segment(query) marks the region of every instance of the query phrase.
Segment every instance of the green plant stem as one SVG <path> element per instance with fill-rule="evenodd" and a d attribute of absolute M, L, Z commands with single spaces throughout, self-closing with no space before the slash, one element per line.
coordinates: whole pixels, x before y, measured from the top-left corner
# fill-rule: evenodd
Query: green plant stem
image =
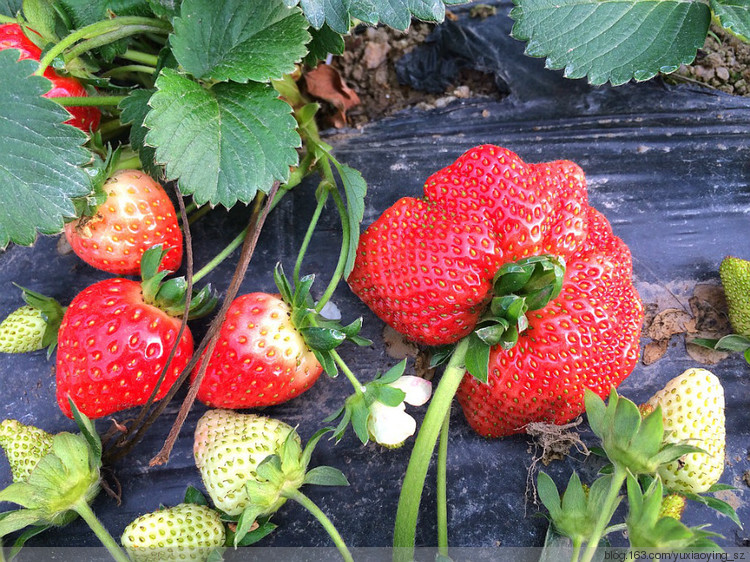
<path fill-rule="evenodd" d="M 199 208 L 196 202 L 194 201 L 191 202 L 185 206 L 185 211 L 188 215 L 193 212 L 197 210 Z"/>
<path fill-rule="evenodd" d="M 437 522 L 438 546 L 440 554 L 447 557 L 448 555 L 448 537 L 447 514 L 447 462 L 448 440 L 450 421 L 450 407 L 445 415 L 440 433 L 440 440 L 438 446 L 437 471 Z"/>
<path fill-rule="evenodd" d="M 113 171 L 125 170 L 130 169 L 140 169 L 141 165 L 140 157 L 136 155 L 130 157 L 122 159 L 118 162 Z"/>
<path fill-rule="evenodd" d="M 620 490 L 627 476 L 627 470 L 618 463 L 615 463 L 610 488 L 603 504 L 599 518 L 589 539 L 586 549 L 580 562 L 591 562 L 599 545 L 600 540 L 604 535 L 604 531 L 608 524 L 614 507 L 615 507 Z"/>
<path fill-rule="evenodd" d="M 50 99 L 65 107 L 80 106 L 115 106 L 128 96 L 83 96 L 81 97 L 54 97 Z"/>
<path fill-rule="evenodd" d="M 283 493 L 284 496 L 297 502 L 307 509 L 320 523 L 329 534 L 344 560 L 348 562 L 353 562 L 353 558 L 343 539 L 331 521 L 317 505 L 299 490 L 289 491 Z"/>
<path fill-rule="evenodd" d="M 194 211 L 188 219 L 188 224 L 192 225 L 195 222 L 210 212 L 212 209 L 210 205 L 204 205 L 204 206 Z"/>
<path fill-rule="evenodd" d="M 152 25 L 127 25 L 100 35 L 82 42 L 73 47 L 65 54 L 64 59 L 66 63 L 92 50 L 109 44 L 124 38 L 141 33 L 153 31 L 159 31 L 166 32 L 166 31 Z"/>
<path fill-rule="evenodd" d="M 295 285 L 299 285 L 301 267 L 305 255 L 322 212 L 328 198 L 329 189 L 325 189 L 323 194 L 318 198 L 318 202 L 299 250 L 295 264 L 293 274 L 293 281 Z"/>
<path fill-rule="evenodd" d="M 120 67 L 114 68 L 106 72 L 102 73 L 101 77 L 104 78 L 126 73 L 133 72 L 138 72 L 148 74 L 150 75 L 154 73 L 155 68 L 148 66 L 134 64 L 136 65 L 125 65 Z"/>
<path fill-rule="evenodd" d="M 153 71 L 158 65 L 158 56 L 133 49 L 128 49 L 123 53 L 117 56 L 121 58 L 152 67 Z"/>
<path fill-rule="evenodd" d="M 130 562 L 129 558 L 98 519 L 85 500 L 80 500 L 72 509 L 79 514 L 92 530 L 114 559 L 118 562 Z"/>
<path fill-rule="evenodd" d="M 329 352 L 334 360 L 341 369 L 354 388 L 355 394 L 360 395 L 364 395 L 365 388 L 358 380 L 352 371 L 335 350 L 332 350 Z"/>
<path fill-rule="evenodd" d="M 123 125 L 119 119 L 115 118 L 108 121 L 103 122 L 99 127 L 99 131 L 102 135 L 117 134 L 121 131 L 125 129 L 130 127 L 130 125 Z"/>
<path fill-rule="evenodd" d="M 225 248 L 203 267 L 193 275 L 194 284 L 198 282 L 228 257 L 242 244 L 249 230 L 246 228 L 237 235 Z"/>
<path fill-rule="evenodd" d="M 167 34 L 171 29 L 171 25 L 158 19 L 135 16 L 123 16 L 97 22 L 75 31 L 64 38 L 47 52 L 40 62 L 39 67 L 34 74 L 41 76 L 54 59 L 61 54 L 67 49 L 79 41 L 93 38 L 127 26 L 149 26 L 152 30 Z"/>
<path fill-rule="evenodd" d="M 328 301 L 329 301 L 343 276 L 349 251 L 350 237 L 350 225 L 346 207 L 338 191 L 332 188 L 331 193 L 339 213 L 341 221 L 342 231 L 342 239 L 339 258 L 337 265 L 326 289 L 321 297 L 315 307 L 316 312 L 320 312 Z"/>
<path fill-rule="evenodd" d="M 573 551 L 571 557 L 571 562 L 578 562 L 582 545 L 582 541 L 579 537 L 573 540 Z"/>
<path fill-rule="evenodd" d="M 418 512 L 427 471 L 443 422 L 450 409 L 453 398 L 465 373 L 465 360 L 469 339 L 465 338 L 459 341 L 435 391 L 416 439 L 402 485 L 396 517 L 394 533 L 394 560 L 409 561 L 413 559 Z"/>

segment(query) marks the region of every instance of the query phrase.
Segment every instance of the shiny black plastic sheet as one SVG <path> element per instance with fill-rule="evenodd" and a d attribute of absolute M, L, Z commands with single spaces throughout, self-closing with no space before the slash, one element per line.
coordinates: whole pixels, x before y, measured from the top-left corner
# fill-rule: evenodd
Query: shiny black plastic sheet
<path fill-rule="evenodd" d="M 491 142 L 509 148 L 528 161 L 570 159 L 582 166 L 588 177 L 590 202 L 605 214 L 633 252 L 635 281 L 644 301 L 686 309 L 695 283 L 718 283 L 718 265 L 726 254 L 750 259 L 750 101 L 692 87 L 672 87 L 656 81 L 645 84 L 595 88 L 544 69 L 542 61 L 522 56 L 523 45 L 509 38 L 508 3 L 501 2 L 498 15 L 482 20 L 469 18 L 465 9 L 425 47 L 457 67 L 473 66 L 489 74 L 509 95 L 505 99 L 466 99 L 432 111 L 409 110 L 357 130 L 339 131 L 326 136 L 338 159 L 361 171 L 369 186 L 363 227 L 401 196 L 420 196 L 424 179 L 474 145 Z M 454 406 L 448 457 L 448 518 L 450 543 L 463 547 L 542 546 L 547 524 L 525 497 L 530 440 L 523 436 L 488 441 L 475 435 Z M 309 487 L 306 492 L 329 515 L 351 547 L 385 547 L 390 545 L 399 489 L 412 443 L 392 452 L 372 444 L 362 447 L 350 431 L 339 444 L 324 440 L 313 457 L 313 464 L 330 464 L 342 470 L 352 483 L 348 489 Z M 102 493 L 93 508 L 116 537 L 136 515 L 180 502 L 187 485 L 202 487 L 192 456 L 192 431 L 204 408 L 198 405 L 190 415 L 168 465 L 149 468 L 148 461 L 161 446 L 179 406 L 176 400 L 132 455 L 115 467 L 124 495 L 120 507 Z M 750 366 L 735 355 L 711 367 L 725 386 L 727 406 L 727 466 L 721 482 L 737 487 L 721 496 L 735 506 L 745 530 L 707 508 L 690 505 L 684 520 L 689 525 L 709 523 L 724 547 L 750 546 L 750 489 L 742 478 L 750 468 Z M 68 303 L 79 290 L 108 275 L 89 268 L 73 255 L 58 254 L 56 238 L 42 237 L 33 248 L 12 247 L 0 256 L 0 317 L 23 304 L 12 281 Z M 20 356 L 0 355 L 0 415 L 36 425 L 52 432 L 75 429 L 55 406 L 53 363 L 41 352 Z M 290 272 L 314 207 L 314 182 L 306 182 L 283 200 L 265 227 L 241 292 L 274 291 L 272 268 L 280 260 Z M 333 299 L 347 321 L 364 316 L 364 334 L 376 343 L 363 350 L 344 345 L 340 353 L 364 382 L 396 362 L 386 354 L 381 323 L 342 283 Z M 305 441 L 351 392 L 347 380 L 322 378 L 310 391 L 288 404 L 266 409 L 265 413 L 297 426 Z M 665 358 L 650 366 L 639 365 L 619 389 L 630 398 L 641 403 L 673 377 L 696 364 L 676 337 Z M 288 503 L 273 517 L 279 528 L 260 544 L 264 546 L 331 546 L 326 533 L 301 507 Z M 239 232 L 250 212 L 237 208 L 229 214 L 215 210 L 194 227 L 196 265 L 204 264 Z M 315 233 L 303 272 L 318 275 L 315 294 L 319 296 L 336 262 L 340 228 L 332 207 Z M 32 545 L 77 546 L 98 544 L 94 536 L 80 520 L 63 529 L 51 531 L 32 539 Z M 427 478 L 417 539 L 419 545 L 436 544 L 434 465 Z M 574 469 L 591 481 L 600 464 L 576 455 L 544 468 L 562 485 Z M 417 51 L 400 66 L 403 77 L 416 83 L 425 60 Z M 209 280 L 225 292 L 234 266 L 231 260 L 214 271 Z M 0 485 L 11 481 L 5 460 L 0 461 Z M 205 322 L 193 327 L 197 339 L 205 332 Z M 101 419 L 97 427 L 104 432 L 112 422 Z M 409 408 L 419 419 L 424 410 Z"/>

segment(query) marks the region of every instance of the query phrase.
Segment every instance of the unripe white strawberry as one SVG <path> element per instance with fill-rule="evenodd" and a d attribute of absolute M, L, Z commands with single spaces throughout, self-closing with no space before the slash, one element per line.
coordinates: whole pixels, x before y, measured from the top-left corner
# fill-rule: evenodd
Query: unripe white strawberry
<path fill-rule="evenodd" d="M 12 419 L 7 419 L 0 423 L 0 447 L 4 450 L 11 469 L 12 477 L 14 482 L 25 482 L 38 463 L 49 451 L 52 445 L 53 436 L 45 431 L 35 427 L 26 425 Z"/>
<path fill-rule="evenodd" d="M 215 506 L 230 515 L 239 515 L 247 507 L 249 500 L 245 485 L 247 481 L 255 479 L 257 465 L 268 456 L 278 453 L 281 447 L 293 428 L 281 421 L 253 414 L 241 414 L 228 410 L 210 410 L 201 417 L 195 430 L 194 452 L 196 464 L 200 471 L 205 487 Z M 276 509 L 285 501 L 281 498 Z M 299 442 L 299 437 L 295 434 L 295 441 Z"/>
<path fill-rule="evenodd" d="M 668 382 L 666 386 L 649 399 L 647 405 L 654 408 L 661 404 L 664 423 L 664 442 L 671 443 L 683 442 L 703 449 L 707 453 L 689 453 L 670 463 L 660 467 L 659 472 L 666 486 L 671 490 L 689 493 L 703 493 L 719 480 L 724 468 L 725 444 L 726 439 L 724 390 L 718 378 L 708 370 L 697 368 L 692 368 Z"/>
<path fill-rule="evenodd" d="M 214 549 L 223 547 L 226 539 L 225 529 L 218 513 L 206 506 L 184 503 L 170 508 L 165 508 L 140 516 L 126 527 L 121 538 L 122 544 L 134 562 L 159 562 L 175 560 L 201 562 L 205 560 Z"/>
<path fill-rule="evenodd" d="M 17 309 L 7 316 L 0 324 L 0 352 L 7 353 L 26 353 L 44 348 L 43 339 L 48 324 L 42 315 L 42 311 L 29 305 L 25 305 Z"/>

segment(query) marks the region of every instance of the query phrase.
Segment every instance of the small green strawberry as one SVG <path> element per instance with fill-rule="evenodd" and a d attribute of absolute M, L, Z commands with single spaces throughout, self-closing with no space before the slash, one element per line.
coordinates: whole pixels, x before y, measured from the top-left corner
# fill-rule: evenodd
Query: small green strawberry
<path fill-rule="evenodd" d="M 0 447 L 4 449 L 10 465 L 13 482 L 25 482 L 38 463 L 49 451 L 52 444 L 53 436 L 45 431 L 33 426 L 25 425 L 13 419 L 7 419 L 0 423 Z"/>
<path fill-rule="evenodd" d="M 686 506 L 686 497 L 677 493 L 672 493 L 663 497 L 659 513 L 659 517 L 670 517 L 679 521 L 680 521 Z"/>
<path fill-rule="evenodd" d="M 340 471 L 332 467 L 320 466 L 307 470 L 314 447 L 330 429 L 320 430 L 312 436 L 303 451 L 298 433 L 286 423 L 267 417 L 224 410 L 212 410 L 205 413 L 198 422 L 195 434 L 194 455 L 205 486 L 215 505 L 230 515 L 239 515 L 233 542 L 235 546 L 239 544 L 259 517 L 272 515 L 289 499 L 295 500 L 311 512 L 328 532 L 344 559 L 351 562 L 351 554 L 333 524 L 315 504 L 299 490 L 305 484 L 332 486 L 345 486 L 349 483 Z"/>
<path fill-rule="evenodd" d="M 735 333 L 750 338 L 750 261 L 728 256 L 722 261 L 719 271 L 727 302 L 730 322 Z"/>
<path fill-rule="evenodd" d="M 158 562 L 174 560 L 204 562 L 212 552 L 224 546 L 226 535 L 224 525 L 218 513 L 206 506 L 183 503 L 174 507 L 161 509 L 138 517 L 125 528 L 121 538 L 121 543 L 134 562 Z"/>
<path fill-rule="evenodd" d="M 668 382 L 666 386 L 649 399 L 647 404 L 655 408 L 661 405 L 664 427 L 664 443 L 686 442 L 706 451 L 689 453 L 659 468 L 659 472 L 667 488 L 674 491 L 697 494 L 709 490 L 720 478 L 724 468 L 725 444 L 726 438 L 724 409 L 725 405 L 723 388 L 718 378 L 708 370 L 697 368 L 692 368 Z"/>
<path fill-rule="evenodd" d="M 46 326 L 46 321 L 42 318 L 41 311 L 30 306 L 26 305 L 17 309 L 7 316 L 0 324 L 0 352 L 7 353 L 25 353 L 42 349 L 42 340 Z"/>

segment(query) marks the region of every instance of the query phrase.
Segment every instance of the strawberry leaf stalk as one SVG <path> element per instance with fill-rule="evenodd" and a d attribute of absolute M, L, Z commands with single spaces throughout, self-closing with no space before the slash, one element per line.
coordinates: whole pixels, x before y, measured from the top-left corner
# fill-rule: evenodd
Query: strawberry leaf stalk
<path fill-rule="evenodd" d="M 313 450 L 321 438 L 331 430 L 323 429 L 314 434 L 303 449 L 297 432 L 290 426 L 278 420 L 253 414 L 241 414 L 226 410 L 209 410 L 199 421 L 196 427 L 194 446 L 195 459 L 208 493 L 216 507 L 230 515 L 239 515 L 233 546 L 238 545 L 259 518 L 272 515 L 289 499 L 296 501 L 310 511 L 327 531 L 345 560 L 352 561 L 351 554 L 331 521 L 300 489 L 305 484 L 329 486 L 348 486 L 348 480 L 339 470 L 328 466 L 319 466 L 308 470 Z"/>
<path fill-rule="evenodd" d="M 25 426 L 9 420 L 3 422 L 2 445 L 8 455 L 15 481 L 0 492 L 0 502 L 10 502 L 20 505 L 21 509 L 9 512 L 0 519 L 0 538 L 28 526 L 34 526 L 33 535 L 45 528 L 67 524 L 77 515 L 84 519 L 117 562 L 128 562 L 128 558 L 98 520 L 89 505 L 100 490 L 101 442 L 91 421 L 77 410 L 72 401 L 70 406 L 73 411 L 80 430 L 79 434 L 64 432 L 53 436 L 36 428 Z M 23 458 L 22 448 L 28 456 Z M 16 431 L 12 436 L 7 431 Z"/>

